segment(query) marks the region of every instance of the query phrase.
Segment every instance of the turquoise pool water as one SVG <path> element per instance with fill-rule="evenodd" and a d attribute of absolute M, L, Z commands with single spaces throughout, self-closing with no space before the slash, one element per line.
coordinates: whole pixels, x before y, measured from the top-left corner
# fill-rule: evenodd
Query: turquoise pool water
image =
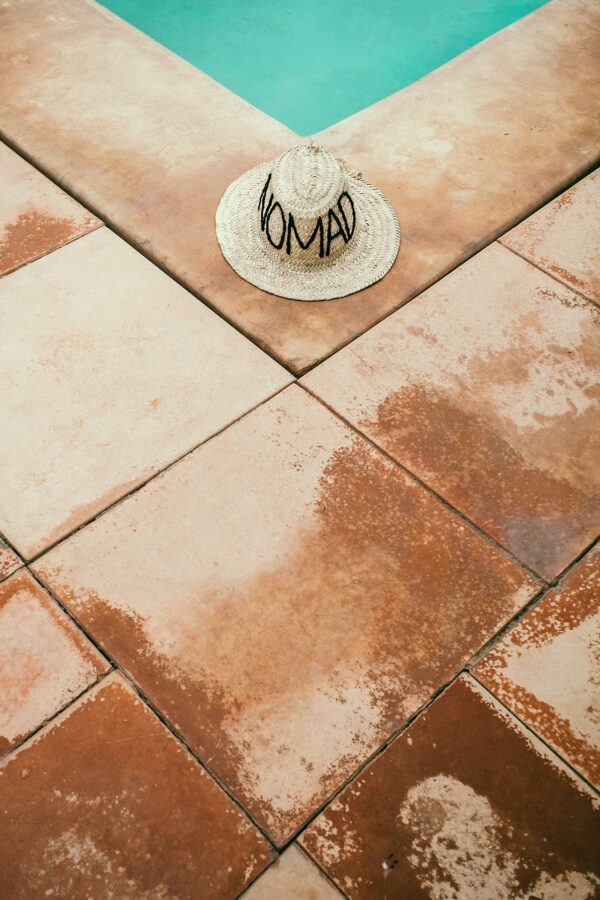
<path fill-rule="evenodd" d="M 104 5 L 274 118 L 303 135 L 317 132 L 411 83 L 512 22 L 544 4 L 538 0 L 293 0 L 102 0 Z"/>

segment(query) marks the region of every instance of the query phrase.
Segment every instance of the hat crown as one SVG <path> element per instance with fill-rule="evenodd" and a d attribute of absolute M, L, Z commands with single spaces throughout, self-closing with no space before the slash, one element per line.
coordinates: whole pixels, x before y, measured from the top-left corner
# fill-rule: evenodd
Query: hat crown
<path fill-rule="evenodd" d="M 344 191 L 345 179 L 343 169 L 333 155 L 323 148 L 315 145 L 295 147 L 285 153 L 277 160 L 272 173 L 272 183 L 275 196 L 286 212 L 291 212 L 295 218 L 309 221 L 325 213 L 336 204 L 340 195 Z"/>

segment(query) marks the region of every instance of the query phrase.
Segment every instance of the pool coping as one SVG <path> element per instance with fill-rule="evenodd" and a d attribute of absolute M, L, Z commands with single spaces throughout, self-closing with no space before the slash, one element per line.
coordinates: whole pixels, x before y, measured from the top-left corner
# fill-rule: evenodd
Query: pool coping
<path fill-rule="evenodd" d="M 547 155 L 544 168 L 515 174 L 528 190 L 496 191 L 506 206 L 491 214 L 486 208 L 475 225 L 460 222 L 477 205 L 463 198 L 498 176 L 499 161 L 492 152 L 478 165 L 476 187 L 453 186 L 444 155 L 427 159 L 428 172 L 423 176 L 423 155 L 415 151 L 409 159 L 387 166 L 363 137 L 385 122 L 392 132 L 398 116 L 411 114 L 415 130 L 427 128 L 427 104 L 450 91 L 455 106 L 468 103 L 474 75 L 504 59 L 517 58 L 516 70 L 506 83 L 518 98 L 523 58 L 534 57 L 533 70 L 539 63 L 544 28 L 553 33 L 567 16 L 570 24 L 584 28 L 586 16 L 594 7 L 586 0 L 553 0 L 410 85 L 318 134 L 317 139 L 338 154 L 359 161 L 367 178 L 378 184 L 397 208 L 402 202 L 396 183 L 399 170 L 404 180 L 442 185 L 446 193 L 439 219 L 424 226 L 398 208 L 404 234 L 399 260 L 382 282 L 343 300 L 312 303 L 281 300 L 256 289 L 235 276 L 221 257 L 214 236 L 213 214 L 223 187 L 247 167 L 304 140 L 92 0 L 77 4 L 70 0 L 24 1 L 14 18 L 21 31 L 33 32 L 42 19 L 54 36 L 48 41 L 24 38 L 30 53 L 11 56 L 12 69 L 24 69 L 19 57 L 27 55 L 28 75 L 7 82 L 7 110 L 0 118 L 0 134 L 5 142 L 64 188 L 136 248 L 293 373 L 300 376 L 382 320 L 593 169 L 600 160 L 600 129 L 584 106 L 580 124 L 563 119 L 565 144 Z M 190 96 L 175 103 L 168 125 L 173 131 L 170 143 L 180 155 L 182 173 L 163 180 L 157 191 L 157 171 L 145 167 L 155 148 L 140 146 L 138 158 L 122 147 L 114 150 L 116 174 L 107 164 L 114 147 L 90 145 L 78 122 L 76 135 L 60 129 L 60 71 L 54 78 L 54 106 L 40 107 L 39 54 L 49 44 L 57 54 L 65 46 L 75 60 L 73 73 L 80 76 L 76 86 L 94 87 L 96 123 L 110 122 L 117 100 L 87 73 L 100 29 L 133 54 L 121 70 L 134 80 L 134 67 L 143 66 L 146 83 L 123 87 L 126 104 L 146 103 L 149 110 L 155 108 L 156 86 L 162 77 Z M 198 233 L 189 234 L 190 208 L 182 198 L 181 183 L 210 188 L 205 207 L 200 210 Z M 198 137 L 199 145 L 178 147 L 191 137 L 184 122 L 189 109 L 203 111 L 211 105 L 206 117 L 214 133 Z M 585 46 L 576 65 L 562 77 L 568 87 L 587 77 Z M 524 127 L 516 138 L 517 150 L 524 153 L 543 144 L 543 139 L 528 143 Z M 133 183 L 138 191 L 157 192 L 155 203 L 126 196 Z M 489 122 L 481 120 L 470 135 L 485 142 Z M 534 103 L 528 111 L 532 130 L 540 123 Z M 196 264 L 194 250 L 205 243 L 205 254 Z M 411 113 L 425 108 L 421 121 Z M 460 98 L 455 88 L 465 80 Z M 72 170 L 65 164 L 76 157 Z"/>

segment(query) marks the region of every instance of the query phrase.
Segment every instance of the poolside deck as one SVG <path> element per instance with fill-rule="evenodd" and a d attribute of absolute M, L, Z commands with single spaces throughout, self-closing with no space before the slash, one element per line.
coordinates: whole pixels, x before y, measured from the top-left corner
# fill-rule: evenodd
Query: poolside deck
<path fill-rule="evenodd" d="M 594 94 L 599 8 L 586 0 L 556 0 L 413 85 L 326 131 L 317 139 L 359 168 L 392 199 L 403 231 L 402 253 L 384 281 L 346 300 L 304 304 L 272 297 L 238 280 L 218 253 L 213 231 L 214 208 L 226 184 L 244 169 L 294 144 L 294 134 L 88 0 L 6 0 L 1 11 L 11 52 L 0 64 L 0 365 L 2 384 L 0 459 L 0 898 L 235 898 L 254 900 L 361 898 L 593 898 L 598 888 L 600 750 L 597 641 L 600 622 L 599 329 L 600 118 Z"/>

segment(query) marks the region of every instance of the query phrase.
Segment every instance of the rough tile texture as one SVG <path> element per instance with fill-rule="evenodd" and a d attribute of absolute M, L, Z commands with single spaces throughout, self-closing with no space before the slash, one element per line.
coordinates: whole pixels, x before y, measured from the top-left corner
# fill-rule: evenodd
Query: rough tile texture
<path fill-rule="evenodd" d="M 292 845 L 282 855 L 278 861 L 265 872 L 244 896 L 245 900 L 341 900 L 342 895 L 322 874 L 319 870 L 296 845 Z"/>
<path fill-rule="evenodd" d="M 598 155 L 600 128 L 595 97 L 598 72 L 595 54 L 600 10 L 595 0 L 556 0 L 409 87 L 324 132 L 319 139 L 385 191 L 399 215 L 404 238 L 396 265 L 382 283 L 347 299 L 307 304 L 272 297 L 242 282 L 222 259 L 214 234 L 214 211 L 226 184 L 253 164 L 273 157 L 296 141 L 295 135 L 150 40 L 86 0 L 6 0 L 1 11 L 7 53 L 0 65 L 0 126 L 12 140 L 150 254 L 296 372 L 303 371 L 413 296 L 451 267 L 509 227 L 591 166 Z"/>
<path fill-rule="evenodd" d="M 108 670 L 109 664 L 27 572 L 17 572 L 0 585 L 0 753 L 21 740 L 95 681 L 99 674 Z"/>
<path fill-rule="evenodd" d="M 600 548 L 596 548 L 568 574 L 559 588 L 543 598 L 506 638 L 491 651 L 475 669 L 476 676 L 524 721 L 555 748 L 593 783 L 600 786 Z"/>
<path fill-rule="evenodd" d="M 305 378 L 306 385 L 544 577 L 553 578 L 594 539 L 600 529 L 600 424 L 599 405 L 600 333 L 597 308 L 504 248 L 495 243 Z"/>
<path fill-rule="evenodd" d="M 596 302 L 600 304 L 600 170 L 597 170 L 501 238 L 502 243 L 533 262 L 553 276 Z"/>
<path fill-rule="evenodd" d="M 289 374 L 109 230 L 100 229 L 0 281 L 0 332 L 6 340 L 0 361 L 2 439 L 0 449 L 0 529 L 25 556 L 34 555 L 291 380 Z"/>
<path fill-rule="evenodd" d="M 281 844 L 342 781 L 536 591 L 536 583 L 295 385 L 233 426 L 36 564 L 36 568 L 91 632 L 131 672 L 145 692 Z"/>
<path fill-rule="evenodd" d="M 456 900 L 594 900 L 600 882 L 597 871 L 600 824 L 598 802 L 587 788 L 473 681 L 462 678 L 443 695 L 327 808 L 302 836 L 301 842 L 352 898 Z"/>
<path fill-rule="evenodd" d="M 63 713 L 58 719 L 8 759 L 0 770 L 0 818 L 3 824 L 0 858 L 3 895 L 14 900 L 48 897 L 133 900 L 137 899 L 233 898 L 271 859 L 266 841 L 210 777 L 139 700 L 128 686 L 115 674 Z"/>
<path fill-rule="evenodd" d="M 0 581 L 9 576 L 14 571 L 22 565 L 22 563 L 18 556 L 14 553 L 0 537 Z"/>
<path fill-rule="evenodd" d="M 5 274 L 30 261 L 100 226 L 102 223 L 17 154 L 0 141 L 0 275 Z"/>

